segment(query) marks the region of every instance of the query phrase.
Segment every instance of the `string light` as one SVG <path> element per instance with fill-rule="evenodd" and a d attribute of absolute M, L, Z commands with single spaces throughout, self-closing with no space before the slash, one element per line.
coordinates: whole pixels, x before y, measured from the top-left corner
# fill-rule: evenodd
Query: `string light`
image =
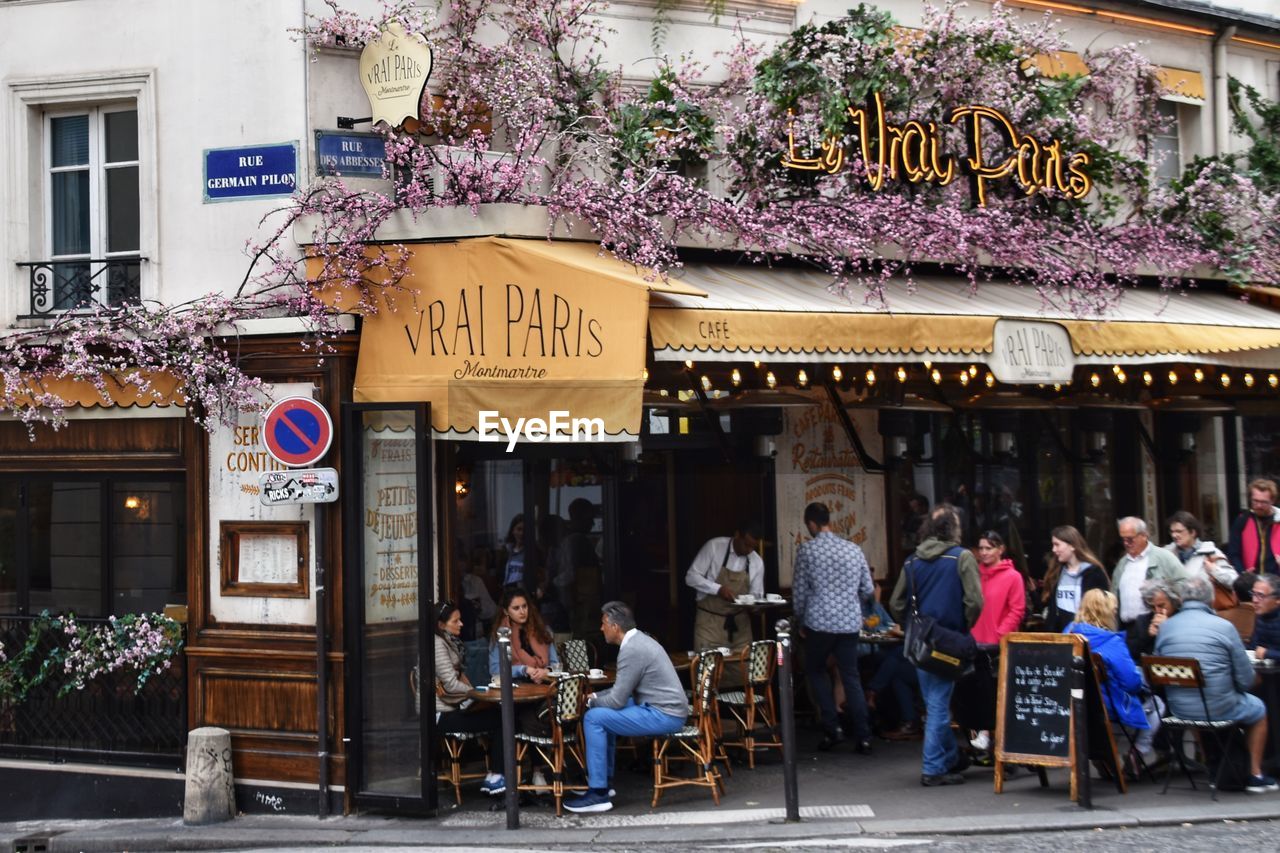
<path fill-rule="evenodd" d="M 930 370 L 932 367 L 932 362 L 928 360 L 923 361 L 923 365 L 926 370 Z"/>
<path fill-rule="evenodd" d="M 1280 386 L 1280 377 L 1273 373 L 1268 375 L 1268 383 L 1270 387 L 1274 389 Z"/>
<path fill-rule="evenodd" d="M 761 363 L 758 359 L 753 361 L 753 366 L 758 369 L 761 365 Z"/>
<path fill-rule="evenodd" d="M 800 369 L 797 376 L 797 382 L 800 387 L 806 387 L 808 383 L 808 378 L 807 373 L 804 369 Z"/>
<path fill-rule="evenodd" d="M 968 373 L 971 378 L 976 378 L 978 371 L 977 365 L 970 365 L 968 369 Z"/>
<path fill-rule="evenodd" d="M 1055 391 L 1056 392 L 1060 392 L 1062 389 L 1062 384 L 1060 383 L 1055 383 L 1053 387 Z"/>
<path fill-rule="evenodd" d="M 1113 364 L 1112 369 L 1112 373 L 1118 376 L 1121 372 L 1121 367 L 1117 364 Z"/>
<path fill-rule="evenodd" d="M 766 384 L 769 389 L 775 389 L 777 382 L 775 375 L 772 371 L 768 371 L 765 378 Z"/>
<path fill-rule="evenodd" d="M 985 377 L 985 383 L 989 389 L 994 386 L 996 381 L 994 376 L 992 373 L 988 372 Z"/>
<path fill-rule="evenodd" d="M 647 384 L 649 377 L 649 371 L 647 367 L 644 367 L 642 373 L 643 383 Z"/>
<path fill-rule="evenodd" d="M 1224 372 L 1220 376 L 1220 381 L 1223 388 L 1229 388 L 1231 384 L 1231 377 L 1229 373 Z"/>
<path fill-rule="evenodd" d="M 874 368 L 869 368 L 866 372 L 865 377 L 866 383 L 870 386 L 876 385 L 877 377 Z"/>
<path fill-rule="evenodd" d="M 905 367 L 899 366 L 896 371 L 896 376 L 897 380 L 901 383 L 905 382 L 907 378 L 907 371 Z"/>
<path fill-rule="evenodd" d="M 1253 388 L 1255 381 L 1254 377 L 1252 373 L 1245 373 L 1243 378 L 1245 386 L 1248 388 Z"/>
<path fill-rule="evenodd" d="M 1148 371 L 1143 371 L 1142 376 L 1142 380 L 1145 386 L 1151 386 L 1154 380 L 1152 374 Z"/>
<path fill-rule="evenodd" d="M 711 381 L 707 375 L 701 375 L 701 385 L 705 393 L 706 392 L 710 392 L 712 389 L 712 385 Z"/>
<path fill-rule="evenodd" d="M 843 371 L 839 365 L 834 365 L 831 372 L 832 378 L 837 384 L 843 380 Z M 873 382 L 875 380 L 868 380 Z"/>
<path fill-rule="evenodd" d="M 734 368 L 731 373 L 731 382 L 734 387 L 740 386 L 742 379 L 741 374 L 738 368 Z"/>
<path fill-rule="evenodd" d="M 1178 381 L 1178 376 L 1174 370 L 1170 370 L 1168 373 L 1168 381 L 1170 385 L 1176 385 Z"/>
<path fill-rule="evenodd" d="M 1123 369 L 1118 369 L 1116 372 L 1116 377 L 1117 381 L 1121 384 L 1125 384 L 1127 381 L 1127 375 Z"/>
<path fill-rule="evenodd" d="M 694 366 L 694 362 L 690 360 L 686 360 L 684 363 L 687 370 L 692 370 Z"/>
<path fill-rule="evenodd" d="M 930 373 L 930 376 L 934 384 L 940 384 L 942 380 L 942 375 L 941 371 L 936 368 L 933 368 Z"/>
<path fill-rule="evenodd" d="M 959 374 L 959 380 L 962 386 L 967 386 L 970 380 L 970 375 L 967 370 L 961 370 Z"/>
<path fill-rule="evenodd" d="M 1193 377 L 1195 382 L 1199 383 L 1203 381 L 1205 375 L 1203 370 L 1199 368 L 1196 368 L 1193 373 Z"/>
<path fill-rule="evenodd" d="M 1096 372 L 1091 374 L 1090 379 L 1090 384 L 1095 388 L 1099 387 L 1101 383 L 1101 378 Z"/>

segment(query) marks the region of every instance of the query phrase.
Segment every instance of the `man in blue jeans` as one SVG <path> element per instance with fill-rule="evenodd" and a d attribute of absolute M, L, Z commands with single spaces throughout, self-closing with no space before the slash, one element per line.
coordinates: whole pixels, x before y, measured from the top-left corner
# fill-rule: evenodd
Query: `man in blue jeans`
<path fill-rule="evenodd" d="M 657 641 L 637 630 L 633 612 L 624 602 L 612 601 L 602 607 L 601 630 L 607 642 L 619 645 L 615 683 L 612 688 L 592 695 L 583 721 L 589 790 L 564 802 L 564 808 L 577 813 L 603 812 L 611 809 L 614 792 L 610 786 L 614 771 L 616 737 L 621 736 L 656 736 L 674 733 L 683 727 L 689 712 L 689 703 L 667 652 Z"/>
<path fill-rule="evenodd" d="M 921 531 L 921 540 L 914 555 L 906 561 L 891 599 L 891 611 L 905 625 L 910 613 L 910 599 L 914 593 L 918 612 L 933 617 L 939 625 L 958 632 L 968 632 L 979 617 L 983 604 L 979 569 L 972 553 L 959 545 L 961 521 L 957 512 L 951 505 L 943 504 L 934 509 Z M 921 784 L 926 787 L 960 784 L 965 781 L 960 772 L 968 766 L 968 756 L 960 752 L 951 729 L 950 705 L 955 683 L 917 668 L 917 675 L 927 714 L 924 737 Z"/>

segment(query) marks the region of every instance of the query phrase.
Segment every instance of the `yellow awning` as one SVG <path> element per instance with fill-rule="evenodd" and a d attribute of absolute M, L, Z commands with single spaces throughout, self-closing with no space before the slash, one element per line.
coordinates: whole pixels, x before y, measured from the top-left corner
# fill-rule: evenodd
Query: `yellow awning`
<path fill-rule="evenodd" d="M 61 399 L 66 405 L 86 408 L 115 406 L 122 407 L 181 406 L 186 403 L 179 389 L 179 379 L 166 372 L 152 373 L 134 370 L 119 374 L 105 375 L 104 382 L 105 397 L 92 382 L 77 378 L 49 376 L 25 377 L 20 398 L 35 401 L 42 395 L 49 394 Z M 152 390 L 143 392 L 140 384 L 148 384 Z"/>
<path fill-rule="evenodd" d="M 433 430 L 464 438 L 479 438 L 481 412 L 493 412 L 488 424 L 500 417 L 513 424 L 521 417 L 548 420 L 561 411 L 567 423 L 600 420 L 606 439 L 621 440 L 639 436 L 649 291 L 685 298 L 702 291 L 678 282 L 650 281 L 636 268 L 599 254 L 596 245 L 496 238 L 459 241 L 408 246 L 410 275 L 401 282 L 401 290 L 387 292 L 378 312 L 364 319 L 353 396 L 363 402 L 430 401 Z M 550 440 L 568 440 L 568 425 Z"/>
<path fill-rule="evenodd" d="M 650 337 L 657 360 L 734 361 L 753 359 L 800 362 L 935 360 L 947 362 L 978 360 L 993 352 L 995 323 L 1001 319 L 1056 322 L 1068 330 L 1077 363 L 1150 362 L 1194 356 L 1211 364 L 1217 356 L 1234 364 L 1241 360 L 1231 354 L 1254 353 L 1260 367 L 1280 366 L 1280 312 L 1224 294 L 1193 291 L 1169 297 L 1156 290 L 1129 290 L 1105 320 L 1080 320 L 1066 310 L 1045 304 L 1035 289 L 998 281 L 981 284 L 974 292 L 964 279 L 916 276 L 914 290 L 901 280 L 888 283 L 885 304 L 863 298 L 861 290 L 846 296 L 829 290 L 830 277 L 806 270 L 702 265 L 686 265 L 681 278 L 708 293 L 705 299 L 655 295 L 650 312 Z"/>
<path fill-rule="evenodd" d="M 1159 67 L 1156 72 L 1161 83 L 1171 91 L 1164 97 L 1171 99 L 1184 99 L 1194 102 L 1204 101 L 1206 96 L 1203 75 L 1199 72 L 1191 70 L 1168 67 Z"/>

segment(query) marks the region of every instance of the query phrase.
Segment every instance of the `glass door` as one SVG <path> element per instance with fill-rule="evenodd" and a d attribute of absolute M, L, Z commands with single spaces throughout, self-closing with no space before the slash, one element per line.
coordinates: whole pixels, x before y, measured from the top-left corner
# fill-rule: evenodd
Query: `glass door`
<path fill-rule="evenodd" d="M 431 444 L 427 404 L 344 404 L 346 539 L 344 578 L 348 653 L 347 684 L 348 781 L 357 806 L 406 813 L 434 813 L 437 807 L 434 752 L 434 634 L 430 611 L 432 584 L 430 488 Z"/>

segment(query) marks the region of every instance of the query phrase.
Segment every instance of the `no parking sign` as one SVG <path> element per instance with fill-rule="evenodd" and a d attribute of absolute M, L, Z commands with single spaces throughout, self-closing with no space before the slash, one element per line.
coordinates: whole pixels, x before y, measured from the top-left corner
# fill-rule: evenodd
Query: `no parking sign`
<path fill-rule="evenodd" d="M 334 430 L 330 415 L 322 405 L 308 397 L 288 397 L 277 402 L 268 410 L 264 418 L 263 441 L 266 450 L 275 459 L 288 467 L 301 467 L 313 465 L 325 456 L 331 444 Z"/>

